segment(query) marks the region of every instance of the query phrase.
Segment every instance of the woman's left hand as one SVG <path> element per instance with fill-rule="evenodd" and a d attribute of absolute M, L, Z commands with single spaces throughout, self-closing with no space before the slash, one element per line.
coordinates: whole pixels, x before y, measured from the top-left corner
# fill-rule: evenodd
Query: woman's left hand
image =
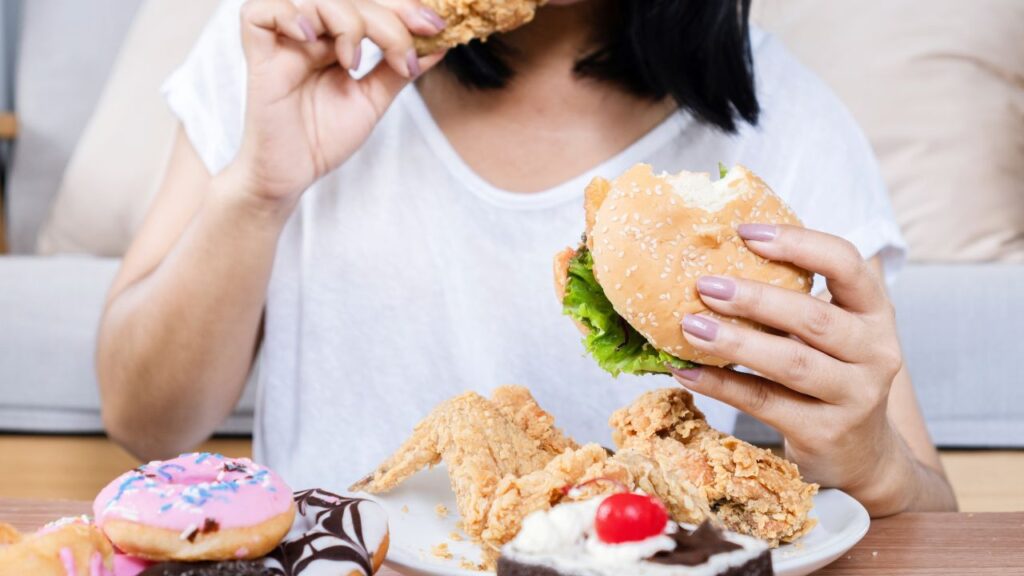
<path fill-rule="evenodd" d="M 778 429 L 787 440 L 787 455 L 797 463 L 806 477 L 825 485 L 843 488 L 880 513 L 896 512 L 900 504 L 892 499 L 896 486 L 886 486 L 887 468 L 905 467 L 906 452 L 886 413 L 890 388 L 902 364 L 894 313 L 880 276 L 849 242 L 835 236 L 798 227 L 749 224 L 738 227 L 750 250 L 770 260 L 788 262 L 826 277 L 831 301 L 754 281 L 728 277 L 701 277 L 697 288 L 706 307 L 723 315 L 747 318 L 784 333 L 779 335 L 721 322 L 704 315 L 686 315 L 682 324 L 686 339 L 697 349 L 757 371 L 757 376 L 714 367 L 675 371 L 676 378 L 690 390 L 721 400 Z"/>

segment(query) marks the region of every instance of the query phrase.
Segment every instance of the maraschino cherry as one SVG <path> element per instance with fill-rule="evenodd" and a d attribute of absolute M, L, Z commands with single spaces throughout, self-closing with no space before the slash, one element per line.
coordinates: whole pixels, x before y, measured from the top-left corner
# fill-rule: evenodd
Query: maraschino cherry
<path fill-rule="evenodd" d="M 612 544 L 640 541 L 662 533 L 668 521 L 668 514 L 663 504 L 659 499 L 646 495 L 629 492 L 627 487 L 619 481 L 610 478 L 598 477 L 574 486 L 568 486 L 562 489 L 567 494 L 574 489 L 578 489 L 597 482 L 606 481 L 615 484 L 624 491 L 609 496 L 599 505 L 595 520 L 595 528 L 598 538 L 605 543 Z"/>
<path fill-rule="evenodd" d="M 626 492 L 609 495 L 598 508 L 595 521 L 595 530 L 601 541 L 611 544 L 640 541 L 662 533 L 668 521 L 668 514 L 660 500 L 647 495 Z"/>

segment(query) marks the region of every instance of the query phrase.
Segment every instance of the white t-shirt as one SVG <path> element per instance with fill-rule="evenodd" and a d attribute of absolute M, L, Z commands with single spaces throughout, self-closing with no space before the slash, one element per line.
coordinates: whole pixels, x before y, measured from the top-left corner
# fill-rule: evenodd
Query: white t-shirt
<path fill-rule="evenodd" d="M 537 193 L 513 193 L 490 185 L 463 162 L 437 126 L 414 87 L 404 90 L 358 153 L 307 191 L 283 231 L 269 288 L 264 341 L 259 354 L 255 442 L 256 457 L 281 472 L 294 487 L 342 488 L 373 468 L 405 439 L 413 426 L 439 402 L 470 389 L 484 393 L 507 382 L 525 385 L 575 439 L 610 444 L 608 416 L 647 389 L 677 385 L 668 376 L 611 377 L 584 353 L 581 336 L 554 296 L 551 268 L 554 253 L 577 242 L 583 227 L 582 191 L 592 176 L 613 177 L 638 161 L 649 162 L 658 170 L 715 170 L 718 162 L 743 164 L 760 174 L 809 226 L 851 239 L 866 258 L 880 253 L 890 273 L 898 266 L 904 248 L 871 149 L 852 119 L 830 92 L 768 35 L 755 30 L 752 39 L 762 117 L 759 127 L 744 126 L 738 135 L 726 135 L 679 111 L 610 160 L 552 189 Z M 245 71 L 239 36 L 238 0 L 225 1 L 183 66 L 166 82 L 165 97 L 212 174 L 221 170 L 235 157 L 242 135 Z M 735 410 L 704 398 L 701 403 L 715 426 L 728 430 L 734 425 Z"/>

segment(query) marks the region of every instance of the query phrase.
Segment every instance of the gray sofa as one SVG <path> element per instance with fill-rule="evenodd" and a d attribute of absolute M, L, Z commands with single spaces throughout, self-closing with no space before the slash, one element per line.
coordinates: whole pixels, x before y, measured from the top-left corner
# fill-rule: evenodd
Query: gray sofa
<path fill-rule="evenodd" d="M 58 187 L 63 170 L 96 101 L 139 0 L 33 0 L 22 5 L 20 42 L 17 47 L 16 108 L 21 126 L 12 161 L 7 166 L 6 208 L 12 254 L 0 257 L 0 431 L 93 433 L 101 431 L 93 361 L 94 336 L 104 293 L 118 265 L 117 260 L 76 256 L 34 256 L 36 237 Z M 1015 361 L 1024 357 L 1024 266 L 991 264 L 959 265 L 908 265 L 893 289 L 905 353 L 932 435 L 941 446 L 1024 447 L 1024 379 Z M 252 399 L 251 386 L 233 416 L 220 431 L 242 433 L 251 429 Z M 771 439 L 771 432 L 748 419 L 739 423 L 743 434 L 753 439 Z"/>

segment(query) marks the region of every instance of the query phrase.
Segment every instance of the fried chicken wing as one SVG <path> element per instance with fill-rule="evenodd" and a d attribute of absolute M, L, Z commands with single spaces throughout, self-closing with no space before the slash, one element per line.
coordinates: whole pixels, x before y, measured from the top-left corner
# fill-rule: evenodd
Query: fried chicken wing
<path fill-rule="evenodd" d="M 519 386 L 501 386 L 493 391 L 491 401 L 508 420 L 521 429 L 529 436 L 539 442 L 539 448 L 553 455 L 558 455 L 569 449 L 575 449 L 579 447 L 577 443 L 566 435 L 554 425 L 554 417 L 542 409 L 526 388 Z"/>
<path fill-rule="evenodd" d="M 485 39 L 493 33 L 508 31 L 527 23 L 532 20 L 538 7 L 547 0 L 423 0 L 424 5 L 434 10 L 446 22 L 446 27 L 439 34 L 428 37 L 415 37 L 414 42 L 417 53 L 422 56 L 466 43 L 475 38 Z"/>
<path fill-rule="evenodd" d="M 654 460 L 665 470 L 676 471 L 699 489 L 715 514 L 729 529 L 764 539 L 774 546 L 782 542 L 791 542 L 813 528 L 815 521 L 807 517 L 819 486 L 803 482 L 796 465 L 772 453 L 715 430 L 707 424 L 702 413 L 694 406 L 692 396 L 683 389 L 663 389 L 646 393 L 631 405 L 614 413 L 610 420 L 614 440 L 621 449 L 633 450 Z"/>
<path fill-rule="evenodd" d="M 446 463 L 466 532 L 471 536 L 480 536 L 494 492 L 502 478 L 509 474 L 519 476 L 544 467 L 556 454 L 543 449 L 541 440 L 533 437 L 506 416 L 510 403 L 504 411 L 494 403 L 471 391 L 444 402 L 416 426 L 411 437 L 373 473 L 349 488 L 353 491 L 376 493 L 387 492 L 423 468 L 436 465 L 442 460 Z M 547 429 L 545 438 L 552 433 Z M 509 396 L 517 393 L 509 390 Z"/>
<path fill-rule="evenodd" d="M 517 534 L 526 515 L 537 510 L 546 510 L 564 499 L 585 499 L 600 494 L 618 491 L 614 484 L 595 484 L 587 487 L 570 498 L 565 488 L 577 485 L 589 478 L 600 477 L 606 475 L 607 451 L 598 444 L 588 444 L 576 449 L 569 449 L 553 459 L 543 468 L 522 476 L 507 476 L 499 483 L 487 518 L 486 527 L 481 535 L 481 540 L 485 546 L 485 555 L 493 555 L 496 561 L 499 548 Z"/>

